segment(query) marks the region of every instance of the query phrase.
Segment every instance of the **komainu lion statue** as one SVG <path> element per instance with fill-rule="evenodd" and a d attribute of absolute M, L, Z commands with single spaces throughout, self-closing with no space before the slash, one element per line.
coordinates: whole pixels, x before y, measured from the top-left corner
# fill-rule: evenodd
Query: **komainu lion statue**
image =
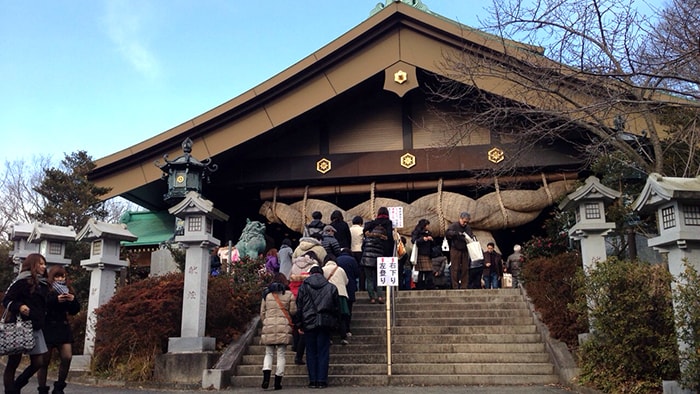
<path fill-rule="evenodd" d="M 265 225 L 258 221 L 250 221 L 250 219 L 246 219 L 246 225 L 243 230 L 239 240 L 235 246 L 239 252 L 241 259 L 245 256 L 253 259 L 258 257 L 260 253 L 264 252 L 266 247 L 265 232 Z"/>

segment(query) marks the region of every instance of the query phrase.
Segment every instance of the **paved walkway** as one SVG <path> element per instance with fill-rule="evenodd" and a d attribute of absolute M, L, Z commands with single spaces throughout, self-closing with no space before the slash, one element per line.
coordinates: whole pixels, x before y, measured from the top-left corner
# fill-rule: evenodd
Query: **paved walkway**
<path fill-rule="evenodd" d="M 336 387 L 330 386 L 322 390 L 315 390 L 304 387 L 285 387 L 283 382 L 283 389 L 275 392 L 272 388 L 272 382 L 269 390 L 264 390 L 258 387 L 250 388 L 230 388 L 218 391 L 195 388 L 189 389 L 156 388 L 135 386 L 131 384 L 127 385 L 112 381 L 103 381 L 85 382 L 91 379 L 79 377 L 69 382 L 66 392 L 73 394 L 143 394 L 152 393 L 157 394 L 212 393 L 258 394 L 269 391 L 284 394 L 299 394 L 313 392 L 328 394 L 393 394 L 397 393 L 406 394 L 460 394 L 464 393 L 473 394 L 570 394 L 576 391 L 557 385 L 533 386 L 384 386 L 376 387 L 354 386 L 340 386 Z M 35 375 L 23 391 L 29 393 L 36 392 L 37 383 Z M 49 385 L 53 383 L 50 374 Z"/>

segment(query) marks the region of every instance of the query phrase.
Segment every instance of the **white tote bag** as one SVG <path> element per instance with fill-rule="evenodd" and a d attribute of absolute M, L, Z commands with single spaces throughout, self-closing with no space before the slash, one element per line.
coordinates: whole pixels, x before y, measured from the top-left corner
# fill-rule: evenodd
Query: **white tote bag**
<path fill-rule="evenodd" d="M 417 255 L 418 249 L 416 245 L 414 244 L 412 248 L 411 254 L 409 260 L 411 263 L 415 264 L 417 261 Z"/>
<path fill-rule="evenodd" d="M 468 243 L 467 246 L 468 251 L 470 259 L 473 261 L 479 260 L 483 260 L 484 258 L 480 243 L 477 241 L 473 241 L 475 242 Z"/>
<path fill-rule="evenodd" d="M 472 261 L 480 260 L 484 259 L 483 255 L 483 251 L 479 242 L 475 238 L 471 238 L 468 234 L 464 233 L 466 240 L 467 244 L 467 248 L 469 256 Z"/>

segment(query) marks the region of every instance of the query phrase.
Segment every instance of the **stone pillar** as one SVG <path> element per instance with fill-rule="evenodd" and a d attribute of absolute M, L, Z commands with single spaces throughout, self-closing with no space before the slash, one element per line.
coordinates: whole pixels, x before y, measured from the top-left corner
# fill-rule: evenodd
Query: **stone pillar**
<path fill-rule="evenodd" d="M 86 332 L 83 353 L 83 357 L 75 357 L 70 367 L 75 370 L 87 369 L 94 350 L 96 316 L 95 310 L 110 300 L 115 291 L 116 272 L 127 266 L 129 262 L 120 259 L 120 241 L 134 241 L 138 238 L 128 231 L 125 224 L 111 224 L 90 219 L 83 229 L 77 235 L 77 240 L 91 243 L 90 258 L 81 261 L 81 265 L 91 272 L 91 276 L 87 315 Z"/>
<path fill-rule="evenodd" d="M 95 310 L 99 307 L 105 304 L 111 299 L 115 292 L 116 274 L 119 268 L 107 268 L 103 267 L 85 267 L 90 273 L 90 289 L 87 310 L 87 319 L 83 353 L 85 355 L 91 356 L 94 352 L 96 317 Z"/>
<path fill-rule="evenodd" d="M 700 177 L 692 178 L 664 177 L 658 174 L 654 173 L 649 175 L 644 188 L 633 205 L 633 209 L 640 212 L 652 213 L 656 215 L 659 236 L 647 240 L 649 246 L 662 253 L 667 253 L 669 271 L 676 280 L 680 280 L 680 275 L 684 270 L 685 260 L 696 269 L 700 271 Z M 663 381 L 663 390 L 664 394 L 677 393 L 691 393 L 694 391 L 682 389 L 677 381 Z M 678 348 L 682 351 L 693 344 L 682 343 L 679 338 Z M 676 283 L 672 287 L 675 289 Z"/>
<path fill-rule="evenodd" d="M 168 211 L 184 221 L 183 235 L 177 235 L 175 239 L 186 251 L 186 259 L 184 279 L 181 333 L 181 337 L 169 338 L 168 353 L 186 353 L 210 351 L 215 349 L 215 338 L 205 337 L 207 295 L 210 263 L 209 259 L 210 249 L 219 245 L 220 241 L 212 236 L 213 220 L 228 220 L 228 216 L 214 207 L 212 202 L 203 198 L 198 192 L 191 191 L 186 194 L 184 199 Z"/>
<path fill-rule="evenodd" d="M 185 245 L 186 249 L 186 258 L 183 300 L 181 333 L 182 337 L 203 337 L 205 332 L 208 283 L 209 276 L 210 254 L 210 249 L 218 245 L 205 241 L 197 245 Z"/>

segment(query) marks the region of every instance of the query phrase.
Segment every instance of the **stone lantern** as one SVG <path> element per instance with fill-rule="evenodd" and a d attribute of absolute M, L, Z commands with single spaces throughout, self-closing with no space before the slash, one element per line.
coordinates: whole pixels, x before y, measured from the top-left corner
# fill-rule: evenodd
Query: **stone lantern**
<path fill-rule="evenodd" d="M 91 272 L 89 297 L 87 311 L 87 321 L 84 348 L 83 354 L 88 356 L 93 354 L 95 337 L 95 310 L 110 300 L 115 293 L 116 273 L 123 267 L 128 266 L 128 262 L 120 259 L 121 241 L 134 241 L 138 238 L 126 229 L 126 225 L 122 223 L 114 224 L 97 221 L 91 217 L 76 238 L 80 241 L 90 242 L 90 258 L 81 261 L 81 265 Z"/>
<path fill-rule="evenodd" d="M 189 191 L 181 202 L 169 209 L 170 213 L 183 221 L 182 233 L 176 233 L 175 240 L 185 251 L 185 261 L 182 309 L 181 336 L 168 338 L 168 352 L 156 360 L 155 375 L 158 379 L 183 383 L 200 382 L 203 378 L 203 371 L 211 367 L 219 356 L 215 352 L 216 339 L 212 337 L 205 337 L 208 283 L 210 272 L 210 250 L 221 242 L 212 235 L 214 220 L 228 221 L 228 215 L 215 208 L 212 202 L 203 198 L 200 194 L 194 191 Z"/>
<path fill-rule="evenodd" d="M 31 253 L 39 253 L 39 244 L 28 242 L 28 239 L 33 230 L 33 224 L 23 223 L 18 223 L 11 226 L 10 240 L 13 241 L 13 250 L 11 254 L 13 261 L 16 266 Z"/>
<path fill-rule="evenodd" d="M 656 173 L 651 173 L 648 178 L 644 188 L 633 205 L 633 209 L 640 212 L 655 213 L 659 235 L 653 238 L 648 239 L 648 246 L 653 248 L 662 253 L 667 254 L 668 266 L 670 272 L 676 280 L 680 280 L 680 275 L 684 270 L 684 260 L 696 270 L 700 272 L 700 177 L 692 178 L 664 177 Z M 663 393 L 685 393 L 690 391 L 682 390 L 676 381 L 663 381 Z M 679 348 L 683 350 L 690 345 L 683 343 L 679 343 Z M 676 286 L 675 280 L 672 286 Z"/>
<path fill-rule="evenodd" d="M 66 242 L 76 240 L 76 234 L 72 226 L 58 226 L 35 222 L 33 225 L 32 231 L 27 239 L 27 243 L 33 243 L 38 244 L 38 252 L 45 257 L 48 269 L 55 265 L 65 266 L 70 264 L 71 260 L 64 257 L 66 249 Z"/>
<path fill-rule="evenodd" d="M 170 353 L 214 350 L 214 338 L 204 338 L 208 282 L 210 267 L 210 250 L 220 244 L 219 240 L 213 237 L 212 233 L 214 220 L 228 221 L 228 215 L 215 208 L 212 202 L 203 198 L 198 192 L 190 191 L 180 203 L 169 209 L 170 213 L 179 218 L 184 220 L 184 234 L 175 236 L 175 241 L 186 249 L 186 255 L 185 278 L 183 294 L 183 317 L 181 329 L 182 338 L 171 338 L 168 347 Z"/>
<path fill-rule="evenodd" d="M 607 206 L 616 199 L 620 197 L 621 193 L 602 185 L 597 177 L 591 176 L 586 180 L 584 185 L 565 197 L 559 206 L 560 211 L 575 209 L 576 224 L 568 231 L 570 239 L 581 241 L 581 252 L 585 270 L 594 269 L 596 262 L 605 261 L 607 257 L 604 238 L 615 226 L 615 222 L 606 222 L 605 211 Z"/>
<path fill-rule="evenodd" d="M 160 164 L 157 160 L 154 164 L 160 168 L 163 172 L 162 178 L 168 181 L 168 190 L 164 197 L 164 201 L 170 204 L 176 203 L 185 197 L 186 193 L 190 191 L 201 193 L 203 181 L 209 182 L 209 174 L 217 170 L 218 166 L 212 163 L 210 158 L 200 161 L 191 156 L 193 142 L 190 138 L 186 138 L 182 143 L 183 154 L 172 161 L 168 159 L 168 154 L 163 156 L 164 164 Z"/>

